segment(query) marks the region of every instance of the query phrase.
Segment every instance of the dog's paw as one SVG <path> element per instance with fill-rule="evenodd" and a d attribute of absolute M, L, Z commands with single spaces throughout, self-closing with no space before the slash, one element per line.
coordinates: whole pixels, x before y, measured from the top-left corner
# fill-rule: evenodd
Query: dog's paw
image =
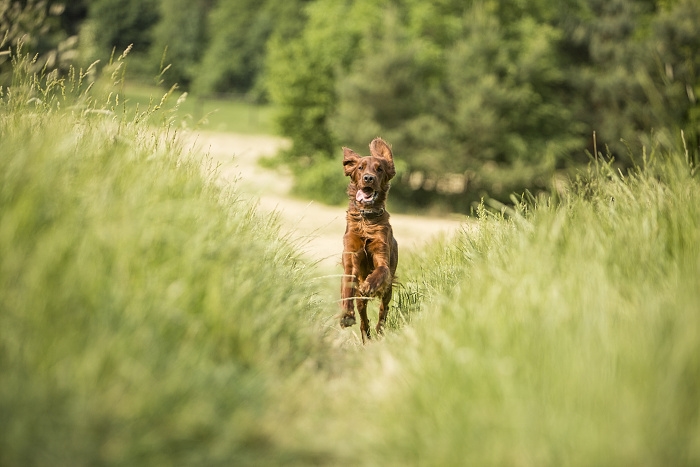
<path fill-rule="evenodd" d="M 356 322 L 354 315 L 343 315 L 340 319 L 340 326 L 343 328 L 349 327 L 353 326 Z"/>
<path fill-rule="evenodd" d="M 384 321 L 381 321 L 377 323 L 375 330 L 376 334 L 379 336 L 384 334 Z"/>
<path fill-rule="evenodd" d="M 359 286 L 358 291 L 361 296 L 366 297 L 373 297 L 377 295 L 382 290 L 383 281 L 375 277 L 370 276 Z"/>
<path fill-rule="evenodd" d="M 373 291 L 369 282 L 370 281 L 365 281 L 359 286 L 358 291 L 359 295 L 364 297 L 368 297 Z"/>

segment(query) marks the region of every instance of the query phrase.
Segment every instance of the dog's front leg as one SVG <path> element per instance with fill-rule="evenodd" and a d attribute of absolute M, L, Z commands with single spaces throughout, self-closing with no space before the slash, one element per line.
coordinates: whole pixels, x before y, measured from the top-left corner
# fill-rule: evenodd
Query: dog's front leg
<path fill-rule="evenodd" d="M 356 298 L 357 304 L 357 310 L 360 317 L 360 327 L 361 335 L 363 343 L 365 343 L 371 338 L 370 334 L 370 330 L 369 321 L 367 313 L 367 299 L 364 297 Z"/>
<path fill-rule="evenodd" d="M 366 279 L 369 272 L 369 259 L 367 253 L 364 248 L 352 254 L 352 274 L 356 280 L 356 284 L 363 284 Z M 369 322 L 367 314 L 367 301 L 366 297 L 359 296 L 357 289 L 353 292 L 355 304 L 360 318 L 360 327 L 363 343 L 370 338 L 370 333 Z"/>
<path fill-rule="evenodd" d="M 379 292 L 391 284 L 391 273 L 389 265 L 390 255 L 390 250 L 388 242 L 383 239 L 373 241 L 367 245 L 367 250 L 374 266 L 372 273 L 362 282 L 359 288 L 360 295 L 367 297 L 375 296 Z"/>
<path fill-rule="evenodd" d="M 355 317 L 354 302 L 355 291 L 357 283 L 357 279 L 353 274 L 353 269 L 352 252 L 344 251 L 342 261 L 344 273 L 341 282 L 341 306 L 343 313 L 340 319 L 340 324 L 342 328 L 354 325 L 356 321 Z"/>
<path fill-rule="evenodd" d="M 341 327 L 348 327 L 354 325 L 356 321 L 355 316 L 355 299 L 359 282 L 366 276 L 365 268 L 362 267 L 363 261 L 366 262 L 366 256 L 363 248 L 364 244 L 360 238 L 347 228 L 343 240 L 344 251 L 342 256 L 343 274 L 341 282 L 341 305 L 343 313 L 340 319 L 340 323 Z"/>

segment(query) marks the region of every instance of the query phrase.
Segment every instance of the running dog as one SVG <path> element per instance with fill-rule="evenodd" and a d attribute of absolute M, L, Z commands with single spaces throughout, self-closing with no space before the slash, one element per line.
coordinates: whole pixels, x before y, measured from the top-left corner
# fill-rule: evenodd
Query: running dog
<path fill-rule="evenodd" d="M 343 312 L 340 318 L 341 327 L 348 327 L 355 324 L 355 305 L 360 317 L 360 327 L 363 343 L 370 338 L 370 329 L 367 314 L 367 302 L 369 298 L 380 297 L 378 322 L 375 329 L 378 335 L 382 333 L 392 295 L 392 288 L 398 261 L 398 247 L 389 221 L 390 217 L 385 208 L 385 204 L 390 185 L 390 181 L 396 174 L 392 152 L 388 144 L 380 138 L 375 138 L 369 145 L 371 155 L 362 157 L 347 147 L 343 147 L 343 162 L 344 172 L 350 179 L 347 191 L 349 202 L 346 218 L 347 223 L 343 241 L 344 249 L 342 259 L 344 274 L 341 284 L 341 300 Z"/>

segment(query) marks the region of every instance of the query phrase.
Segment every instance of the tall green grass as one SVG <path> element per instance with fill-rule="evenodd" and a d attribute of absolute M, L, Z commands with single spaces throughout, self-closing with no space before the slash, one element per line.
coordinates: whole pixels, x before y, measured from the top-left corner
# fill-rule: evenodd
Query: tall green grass
<path fill-rule="evenodd" d="M 301 447 L 282 447 L 277 435 L 285 419 L 271 408 L 288 397 L 280 383 L 307 365 L 320 365 L 327 360 L 322 337 L 311 319 L 320 311 L 309 284 L 310 271 L 280 234 L 275 220 L 260 215 L 233 192 L 215 184 L 216 172 L 199 156 L 187 153 L 165 115 L 159 128 L 148 127 L 145 116 L 122 113 L 109 83 L 77 83 L 77 76 L 35 75 L 21 71 L 30 59 L 19 57 L 14 86 L 0 90 L 0 409 L 0 465 L 240 465 L 314 462 L 318 455 Z"/>
<path fill-rule="evenodd" d="M 173 99 L 165 105 L 166 110 L 172 109 L 177 105 L 178 124 L 190 128 L 196 128 L 200 130 L 249 134 L 277 134 L 278 131 L 274 122 L 275 109 L 273 106 L 253 103 L 231 97 L 225 98 L 219 98 L 185 95 L 185 99 L 178 105 L 177 99 Z M 158 87 L 144 85 L 137 82 L 127 81 L 123 90 L 124 97 L 130 108 L 134 109 L 137 105 L 141 108 L 147 108 L 152 102 L 152 97 L 163 93 Z M 173 97 L 180 98 L 185 94 L 175 89 Z"/>
<path fill-rule="evenodd" d="M 444 293 L 426 293 L 420 315 L 407 327 L 370 352 L 378 361 L 364 387 L 363 406 L 368 420 L 360 443 L 370 455 L 367 465 L 696 465 L 700 462 L 700 187 L 679 152 L 648 161 L 644 168 L 624 177 L 606 165 L 577 181 L 569 194 L 558 203 L 545 199 L 522 205 L 507 218 L 482 213 L 477 233 L 466 231 L 453 242 L 448 253 L 433 253 L 447 261 L 439 266 L 448 272 L 448 280 L 435 274 L 435 266 L 423 256 L 402 272 Z"/>
<path fill-rule="evenodd" d="M 89 70 L 74 70 L 70 76 L 28 73 L 25 59 L 16 58 L 15 83 L 0 94 L 0 465 L 698 465 L 700 453 L 700 186 L 683 152 L 643 156 L 643 166 L 625 177 L 602 162 L 572 182 L 569 192 L 551 198 L 525 199 L 503 215 L 480 208 L 475 226 L 412 255 L 402 251 L 397 289 L 386 336 L 365 346 L 336 324 L 337 277 L 328 289 L 280 233 L 275 220 L 260 215 L 232 190 L 219 187 L 213 167 L 181 144 L 171 93 L 135 112 L 124 105 L 121 56 L 94 80 Z"/>

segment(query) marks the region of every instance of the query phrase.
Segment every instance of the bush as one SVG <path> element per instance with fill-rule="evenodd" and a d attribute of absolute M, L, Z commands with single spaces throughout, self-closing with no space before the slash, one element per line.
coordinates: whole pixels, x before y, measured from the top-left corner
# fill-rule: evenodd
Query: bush
<path fill-rule="evenodd" d="M 348 198 L 346 194 L 346 190 L 348 183 L 348 179 L 343 175 L 342 159 L 334 160 L 329 160 L 323 157 L 319 157 L 311 160 L 307 167 L 298 167 L 296 170 L 296 182 L 293 189 L 293 193 L 312 199 L 320 200 L 324 203 L 334 205 L 339 205 L 347 202 Z"/>

